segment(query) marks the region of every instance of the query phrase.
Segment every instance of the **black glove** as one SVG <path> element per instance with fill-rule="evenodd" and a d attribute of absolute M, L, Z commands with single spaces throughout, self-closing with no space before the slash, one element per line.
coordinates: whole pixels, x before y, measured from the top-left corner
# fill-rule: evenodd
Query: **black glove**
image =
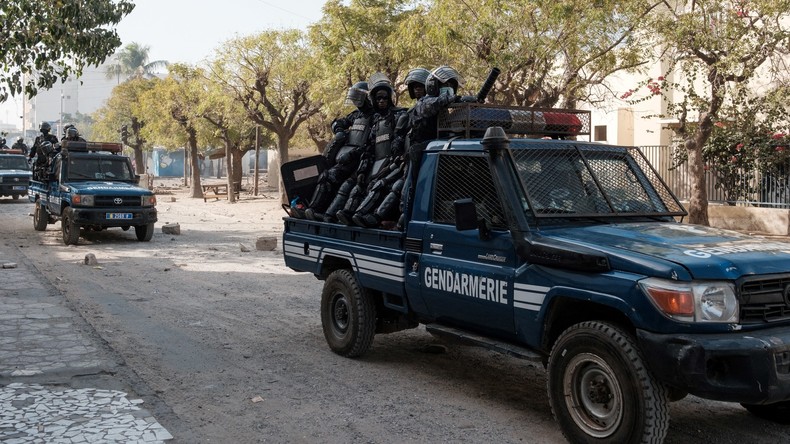
<path fill-rule="evenodd" d="M 458 100 L 459 102 L 466 103 L 477 103 L 478 101 L 477 97 L 475 96 L 461 96 Z"/>

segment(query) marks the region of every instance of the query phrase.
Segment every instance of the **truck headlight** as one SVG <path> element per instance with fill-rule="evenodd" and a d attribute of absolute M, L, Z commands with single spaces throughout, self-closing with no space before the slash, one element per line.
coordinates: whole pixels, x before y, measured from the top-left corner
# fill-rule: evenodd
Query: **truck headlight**
<path fill-rule="evenodd" d="M 87 206 L 94 206 L 94 195 L 76 194 L 72 194 L 72 202 L 74 205 Z"/>
<path fill-rule="evenodd" d="M 156 199 L 155 195 L 143 195 L 145 196 L 141 196 L 141 206 L 146 207 L 152 207 L 156 205 Z"/>
<path fill-rule="evenodd" d="M 717 281 L 701 281 L 683 282 L 667 280 L 656 278 L 648 278 L 639 282 L 640 287 L 658 309 L 671 318 L 679 321 L 691 322 L 734 323 L 739 322 L 739 304 L 735 294 L 734 286 L 731 282 Z"/>

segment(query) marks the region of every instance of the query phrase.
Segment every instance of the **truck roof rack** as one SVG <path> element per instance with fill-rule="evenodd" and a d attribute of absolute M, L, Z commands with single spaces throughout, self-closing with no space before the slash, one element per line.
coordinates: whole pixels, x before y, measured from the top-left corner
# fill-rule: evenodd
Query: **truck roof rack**
<path fill-rule="evenodd" d="M 20 149 L 2 149 L 1 151 L 0 149 L 0 154 L 24 154 L 22 150 Z"/>
<path fill-rule="evenodd" d="M 497 126 L 502 127 L 508 135 L 525 137 L 567 137 L 587 135 L 591 135 L 591 112 L 583 110 L 519 107 L 499 105 L 491 105 L 471 103 L 457 103 L 451 105 L 445 110 L 439 113 L 437 123 L 438 135 L 443 138 L 449 135 L 461 136 L 465 138 L 476 137 L 481 137 L 488 127 Z"/>
<path fill-rule="evenodd" d="M 115 154 L 122 152 L 122 143 L 100 142 L 72 141 L 62 141 L 62 152 L 66 153 L 70 151 L 73 152 L 107 152 Z"/>

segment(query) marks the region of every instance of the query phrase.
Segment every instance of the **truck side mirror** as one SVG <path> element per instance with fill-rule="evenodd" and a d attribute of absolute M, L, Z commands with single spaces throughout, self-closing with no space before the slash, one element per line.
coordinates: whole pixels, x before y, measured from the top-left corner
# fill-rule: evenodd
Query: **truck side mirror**
<path fill-rule="evenodd" d="M 139 174 L 135 174 L 134 177 L 134 183 L 135 185 L 139 185 L 139 184 L 141 177 Z"/>
<path fill-rule="evenodd" d="M 472 198 L 457 199 L 453 202 L 455 213 L 455 224 L 457 230 L 462 231 L 477 229 L 480 231 L 480 238 L 485 240 L 490 238 L 490 231 L 486 222 L 484 219 L 478 219 L 477 211 L 475 203 Z"/>

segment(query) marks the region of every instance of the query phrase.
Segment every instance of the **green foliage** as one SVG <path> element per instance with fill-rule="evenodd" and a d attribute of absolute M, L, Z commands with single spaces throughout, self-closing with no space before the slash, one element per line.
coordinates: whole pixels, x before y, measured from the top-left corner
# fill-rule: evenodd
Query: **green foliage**
<path fill-rule="evenodd" d="M 138 98 L 133 113 L 146 121 L 142 132 L 143 136 L 157 146 L 163 146 L 169 149 L 180 148 L 187 144 L 192 131 L 199 140 L 199 144 L 203 146 L 210 144 L 211 138 L 206 132 L 200 115 L 203 90 L 202 78 L 198 71 L 188 66 L 180 64 L 175 64 L 170 67 L 171 73 L 166 79 L 152 81 L 153 86 Z"/>
<path fill-rule="evenodd" d="M 449 64 L 460 70 L 467 80 L 467 92 L 476 92 L 491 67 L 498 66 L 503 72 L 490 99 L 495 102 L 523 106 L 575 106 L 578 101 L 598 102 L 605 91 L 605 78 L 618 71 L 635 69 L 647 59 L 648 42 L 637 38 L 643 30 L 644 16 L 652 11 L 655 5 L 639 1 L 599 1 L 592 5 L 571 0 L 484 0 L 472 3 L 461 0 L 435 0 L 427 5 L 420 17 L 412 17 L 404 33 L 405 47 L 426 65 Z"/>
<path fill-rule="evenodd" d="M 282 162 L 287 161 L 289 143 L 301 125 L 311 116 L 319 112 L 321 102 L 313 98 L 314 85 L 321 76 L 320 64 L 315 60 L 303 34 L 296 30 L 265 31 L 255 35 L 233 39 L 227 42 L 217 51 L 217 55 L 212 64 L 210 77 L 217 82 L 222 90 L 226 92 L 241 105 L 250 121 L 275 135 Z"/>
<path fill-rule="evenodd" d="M 114 88 L 110 97 L 107 101 L 106 105 L 96 111 L 92 116 L 94 123 L 92 136 L 93 140 L 112 142 L 120 141 L 119 131 L 123 125 L 127 125 L 131 130 L 133 119 L 138 118 L 137 105 L 145 92 L 153 88 L 157 80 L 134 79 L 128 82 L 122 83 Z M 139 120 L 145 123 L 145 118 Z"/>
<path fill-rule="evenodd" d="M 9 0 L 4 2 L 0 14 L 0 102 L 7 100 L 9 96 L 23 93 L 30 97 L 34 96 L 39 89 L 48 89 L 56 83 L 72 76 L 80 76 L 84 67 L 90 65 L 99 65 L 119 47 L 121 42 L 113 26 L 133 10 L 134 4 L 128 0 L 62 0 L 54 1 L 32 0 Z"/>

